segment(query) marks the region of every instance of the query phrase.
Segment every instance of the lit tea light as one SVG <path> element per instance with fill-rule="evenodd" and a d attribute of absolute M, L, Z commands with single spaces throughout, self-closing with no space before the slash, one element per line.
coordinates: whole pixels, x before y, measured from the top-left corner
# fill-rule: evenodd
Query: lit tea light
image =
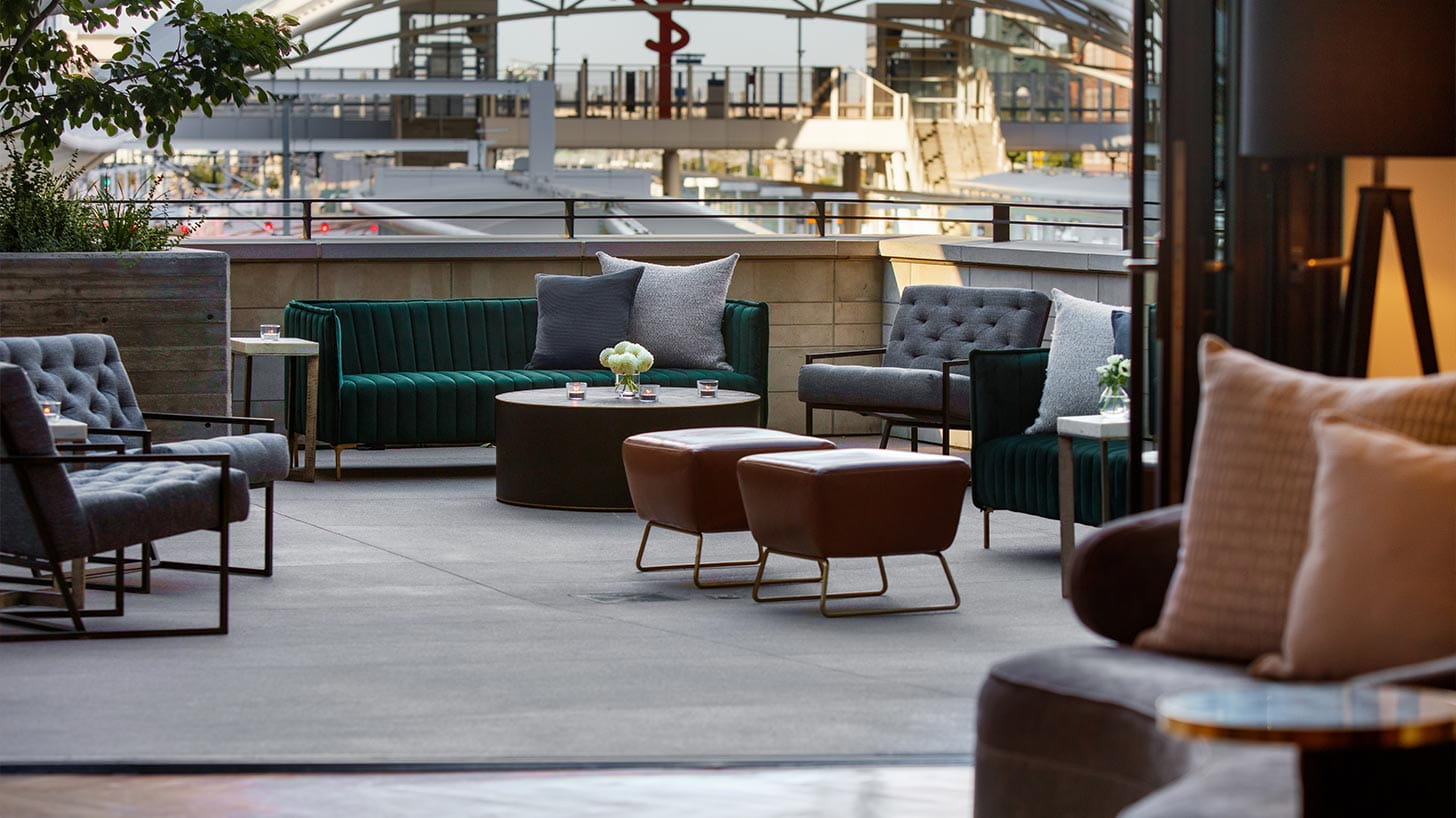
<path fill-rule="evenodd" d="M 567 395 L 570 400 L 584 400 L 588 384 L 584 382 L 575 381 L 566 383 Z"/>
<path fill-rule="evenodd" d="M 281 327 L 277 324 L 262 324 L 259 328 L 259 334 L 261 339 L 267 341 L 278 341 L 281 337 Z"/>
<path fill-rule="evenodd" d="M 719 381 L 711 379 L 697 380 L 697 386 L 700 397 L 707 398 L 716 398 L 718 393 Z"/>
<path fill-rule="evenodd" d="M 655 402 L 658 398 L 659 385 L 655 384 L 640 384 L 638 395 L 638 400 L 646 402 Z"/>
<path fill-rule="evenodd" d="M 38 400 L 44 418 L 50 423 L 60 418 L 61 404 L 59 401 L 51 400 Z"/>

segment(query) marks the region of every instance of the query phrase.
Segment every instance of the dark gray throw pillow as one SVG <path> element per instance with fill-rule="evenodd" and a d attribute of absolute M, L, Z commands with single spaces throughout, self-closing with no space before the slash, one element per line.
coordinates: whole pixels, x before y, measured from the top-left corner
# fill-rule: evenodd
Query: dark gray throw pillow
<path fill-rule="evenodd" d="M 1130 359 L 1132 355 L 1131 330 L 1131 311 L 1114 309 L 1111 314 L 1111 320 L 1113 336 L 1113 354 L 1118 354 Z"/>
<path fill-rule="evenodd" d="M 538 322 L 535 348 L 528 369 L 595 369 L 600 367 L 599 354 L 603 348 L 631 339 L 628 334 L 633 303 L 644 268 L 638 266 L 623 271 L 593 276 L 550 275 L 538 274 L 536 279 Z"/>

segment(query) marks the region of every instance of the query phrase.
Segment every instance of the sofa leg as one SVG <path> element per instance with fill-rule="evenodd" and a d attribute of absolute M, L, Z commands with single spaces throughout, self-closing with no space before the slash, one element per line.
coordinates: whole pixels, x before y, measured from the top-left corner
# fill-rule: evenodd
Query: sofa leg
<path fill-rule="evenodd" d="M 983 511 L 983 550 L 989 550 L 990 546 L 990 521 L 992 509 L 986 507 Z"/>
<path fill-rule="evenodd" d="M 335 475 L 336 481 L 342 481 L 341 457 L 342 451 L 348 449 L 354 449 L 358 448 L 358 444 L 332 444 L 335 462 Z"/>
<path fill-rule="evenodd" d="M 880 437 L 879 448 L 882 449 L 887 449 L 893 426 L 888 421 L 884 421 L 882 427 L 882 432 Z"/>
<path fill-rule="evenodd" d="M 810 437 L 814 436 L 814 407 L 809 404 L 805 404 L 805 434 Z"/>

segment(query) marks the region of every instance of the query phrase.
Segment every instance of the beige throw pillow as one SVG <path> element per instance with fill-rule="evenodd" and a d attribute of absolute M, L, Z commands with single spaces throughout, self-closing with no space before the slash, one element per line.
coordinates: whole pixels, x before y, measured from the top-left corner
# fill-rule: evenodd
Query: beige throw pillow
<path fill-rule="evenodd" d="M 1273 364 L 1206 335 L 1200 349 L 1202 396 L 1185 504 L 1179 560 L 1158 624 L 1138 637 L 1137 647 L 1246 662 L 1280 648 L 1293 579 L 1308 541 L 1311 496 L 1317 464 L 1311 422 L 1315 413 L 1328 408 L 1430 444 L 1456 445 L 1456 372 L 1418 378 L 1345 379 L 1324 376 Z"/>
<path fill-rule="evenodd" d="M 1456 446 L 1428 446 L 1384 430 L 1363 427 L 1324 413 L 1313 424 L 1318 457 L 1310 524 L 1310 543 L 1296 574 L 1280 653 L 1259 658 L 1251 670 L 1257 675 L 1286 679 L 1340 680 L 1364 673 L 1456 654 Z"/>

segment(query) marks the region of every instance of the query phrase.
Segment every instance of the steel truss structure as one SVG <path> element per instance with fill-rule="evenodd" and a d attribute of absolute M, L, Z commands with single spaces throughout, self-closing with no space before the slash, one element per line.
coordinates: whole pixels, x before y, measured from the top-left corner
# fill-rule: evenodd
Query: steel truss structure
<path fill-rule="evenodd" d="M 936 35 L 952 41 L 1042 60 L 1069 70 L 1130 87 L 1131 79 L 1126 70 L 1083 63 L 1038 41 L 1031 48 L 871 15 L 871 0 L 686 0 L 661 4 L 661 11 L 679 14 L 711 12 L 767 15 L 792 20 L 831 20 Z M 985 11 L 1034 27 L 1045 27 L 1122 54 L 1132 54 L 1130 0 L 941 0 L 943 6 Z M 301 22 L 297 30 L 301 36 L 330 30 L 322 41 L 312 44 L 311 56 L 321 56 L 362 46 L 396 40 L 398 33 L 349 39 L 351 25 L 366 16 L 389 10 L 423 10 L 429 6 L 414 0 L 263 0 L 234 0 L 225 5 L 256 8 L 275 14 L 291 14 Z M 469 18 L 411 30 L 411 37 L 479 25 L 601 14 L 645 14 L 653 10 L 631 0 L 518 0 L 517 11 L 470 15 L 467 3 L 450 3 L 451 14 L 467 14 Z"/>

